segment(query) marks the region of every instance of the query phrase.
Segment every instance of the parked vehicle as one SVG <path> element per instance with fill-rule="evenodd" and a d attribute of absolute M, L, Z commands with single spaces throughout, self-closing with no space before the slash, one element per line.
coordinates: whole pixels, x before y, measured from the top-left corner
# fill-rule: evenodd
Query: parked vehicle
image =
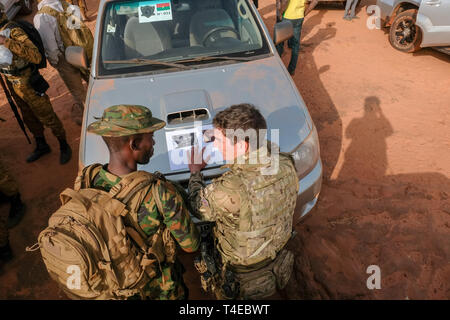
<path fill-rule="evenodd" d="M 140 166 L 140 170 L 160 171 L 168 178 L 186 184 L 190 175 L 187 166 L 174 163 L 171 154 L 196 143 L 194 135 L 200 123 L 201 129 L 211 127 L 214 115 L 219 111 L 234 104 L 246 102 L 256 105 L 265 117 L 270 129 L 279 129 L 279 139 L 273 133 L 270 139 L 279 141 L 281 151 L 290 152 L 295 158 L 300 186 L 299 201 L 302 216 L 309 212 L 316 203 L 321 188 L 322 170 L 317 132 L 304 102 L 278 54 L 267 29 L 251 0 L 180 0 L 176 2 L 154 1 L 122 1 L 100 0 L 91 72 L 82 129 L 79 158 L 80 167 L 94 163 L 108 163 L 108 151 L 101 138 L 86 131 L 87 126 L 101 116 L 105 108 L 119 104 L 137 104 L 149 107 L 155 116 L 166 121 L 166 127 L 154 133 L 156 144 L 153 158 L 148 165 Z M 81 47 L 69 47 L 66 51 L 67 60 L 77 67 L 87 67 L 85 54 Z M 293 35 L 293 25 L 287 21 L 275 25 L 274 31 L 277 42 L 285 41 Z M 224 172 L 220 162 L 206 166 L 204 173 L 205 179 L 213 179 Z"/>
<path fill-rule="evenodd" d="M 26 15 L 32 13 L 32 0 L 0 0 L 0 1 L 4 6 L 9 20 L 13 19 L 18 13 Z"/>
<path fill-rule="evenodd" d="M 432 47 L 445 53 L 450 54 L 450 0 L 377 0 L 377 4 L 380 8 L 381 14 L 381 18 L 385 27 L 390 27 L 389 36 L 389 40 L 392 46 L 396 49 L 405 52 L 415 52 L 425 47 Z"/>

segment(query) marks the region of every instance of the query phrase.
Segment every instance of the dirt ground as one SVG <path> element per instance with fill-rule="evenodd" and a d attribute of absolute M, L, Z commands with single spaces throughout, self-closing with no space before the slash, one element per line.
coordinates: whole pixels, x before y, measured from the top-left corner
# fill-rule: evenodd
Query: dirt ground
<path fill-rule="evenodd" d="M 302 34 L 302 48 L 294 80 L 305 101 L 319 133 L 324 171 L 323 187 L 318 204 L 304 221 L 299 221 L 295 228 L 298 233 L 292 244 L 296 254 L 295 272 L 285 291 L 272 298 L 299 299 L 450 299 L 450 293 L 450 77 L 450 57 L 427 48 L 415 54 L 404 54 L 393 49 L 388 42 L 388 35 L 382 30 L 369 30 L 366 26 L 366 6 L 376 1 L 362 0 L 358 15 L 360 19 L 349 22 L 342 19 L 343 11 L 340 6 L 322 5 L 305 19 Z M 21 224 L 9 232 L 15 259 L 2 267 L 0 278 L 0 299 L 65 299 L 65 295 L 49 278 L 38 252 L 26 253 L 25 247 L 34 244 L 39 233 L 46 225 L 49 215 L 59 207 L 58 193 L 71 186 L 76 175 L 80 128 L 70 120 L 70 108 L 73 102 L 57 73 L 50 66 L 43 75 L 52 84 L 48 94 L 68 133 L 68 139 L 74 151 L 72 162 L 61 167 L 58 162 L 58 147 L 56 139 L 47 131 L 47 137 L 53 152 L 35 163 L 26 164 L 24 160 L 33 147 L 27 144 L 8 107 L 4 95 L 0 96 L 0 117 L 8 120 L 0 125 L 0 147 L 2 159 L 17 179 L 28 210 Z M 193 299 L 207 299 L 200 291 L 199 277 L 192 267 L 192 255 L 183 255 L 182 259 L 187 269 L 185 279 Z M 275 1 L 259 0 L 259 11 L 272 31 L 275 20 Z M 369 265 L 378 265 L 381 271 L 381 289 L 369 290 L 366 285 Z M 94 17 L 98 0 L 89 1 L 90 14 Z M 290 51 L 286 50 L 282 60 L 288 64 Z"/>

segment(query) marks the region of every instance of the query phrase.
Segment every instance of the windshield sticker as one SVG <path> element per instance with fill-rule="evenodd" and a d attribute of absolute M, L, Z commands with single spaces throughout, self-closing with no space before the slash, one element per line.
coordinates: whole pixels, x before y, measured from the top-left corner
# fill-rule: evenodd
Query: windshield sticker
<path fill-rule="evenodd" d="M 206 125 L 202 126 L 195 126 L 194 128 L 170 131 L 166 132 L 166 140 L 168 151 L 170 170 L 179 170 L 188 169 L 188 155 L 191 151 L 192 145 L 201 149 L 205 146 L 204 159 L 209 159 L 208 164 L 217 163 L 222 163 L 223 161 L 222 156 L 218 150 L 213 145 L 214 138 L 212 132 L 213 128 L 212 125 Z"/>
<path fill-rule="evenodd" d="M 107 33 L 115 33 L 116 31 L 116 27 L 112 25 L 108 24 L 107 27 Z"/>
<path fill-rule="evenodd" d="M 139 23 L 145 23 L 159 21 L 163 21 L 172 20 L 172 14 L 171 5 L 170 1 L 158 0 L 153 1 L 147 1 L 139 2 L 139 8 L 138 12 L 139 16 Z"/>

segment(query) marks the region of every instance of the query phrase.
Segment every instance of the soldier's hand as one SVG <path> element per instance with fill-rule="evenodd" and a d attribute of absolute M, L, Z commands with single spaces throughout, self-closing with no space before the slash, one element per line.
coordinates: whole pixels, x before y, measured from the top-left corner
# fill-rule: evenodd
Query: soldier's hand
<path fill-rule="evenodd" d="M 202 147 L 204 148 L 199 153 L 198 147 L 193 146 L 190 153 L 188 153 L 188 166 L 191 173 L 195 173 L 199 172 L 204 168 L 205 168 L 210 157 L 209 158 L 205 160 L 203 157 L 204 152 L 206 147 Z"/>
<path fill-rule="evenodd" d="M 6 37 L 5 37 L 1 35 L 0 36 L 0 45 L 3 45 L 5 43 Z"/>

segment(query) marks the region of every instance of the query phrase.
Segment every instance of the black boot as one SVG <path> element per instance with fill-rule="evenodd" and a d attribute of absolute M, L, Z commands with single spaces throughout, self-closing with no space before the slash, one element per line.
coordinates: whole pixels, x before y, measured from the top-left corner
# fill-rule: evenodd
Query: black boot
<path fill-rule="evenodd" d="M 7 228 L 10 229 L 18 225 L 22 218 L 25 212 L 25 205 L 21 200 L 20 194 L 18 194 L 10 198 L 10 201 L 11 205 L 7 224 Z"/>
<path fill-rule="evenodd" d="M 0 247 L 0 261 L 4 263 L 12 259 L 12 257 L 13 257 L 11 248 L 8 241 L 8 243 L 4 246 Z"/>
<path fill-rule="evenodd" d="M 44 137 L 37 137 L 35 138 L 36 144 L 36 148 L 26 160 L 27 164 L 35 161 L 42 157 L 42 156 L 51 152 L 51 150 Z"/>
<path fill-rule="evenodd" d="M 70 161 L 72 153 L 72 151 L 69 145 L 65 139 L 63 140 L 59 140 L 60 146 L 60 164 L 64 164 Z"/>

